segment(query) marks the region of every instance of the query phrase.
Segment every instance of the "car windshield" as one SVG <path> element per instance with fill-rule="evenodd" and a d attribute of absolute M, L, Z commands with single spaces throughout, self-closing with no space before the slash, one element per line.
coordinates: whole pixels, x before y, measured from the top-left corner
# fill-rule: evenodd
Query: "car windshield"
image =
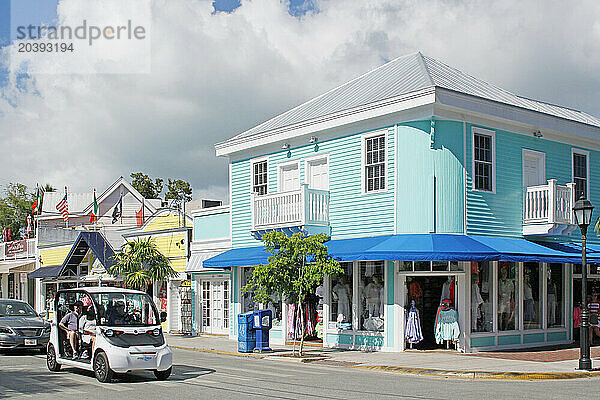
<path fill-rule="evenodd" d="M 0 317 L 11 317 L 15 316 L 20 317 L 34 317 L 38 315 L 36 313 L 33 309 L 29 304 L 23 302 L 15 301 L 0 301 Z"/>
<path fill-rule="evenodd" d="M 160 324 L 156 309 L 151 298 L 147 294 L 125 293 L 112 293 L 97 293 L 91 294 L 98 308 L 98 321 L 100 325 L 113 326 L 147 326 Z"/>

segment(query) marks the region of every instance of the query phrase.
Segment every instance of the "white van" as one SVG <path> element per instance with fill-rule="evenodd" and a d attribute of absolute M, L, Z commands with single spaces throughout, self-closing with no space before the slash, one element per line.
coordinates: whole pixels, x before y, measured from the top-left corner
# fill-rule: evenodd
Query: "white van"
<path fill-rule="evenodd" d="M 166 313 L 159 314 L 150 296 L 144 292 L 119 288 L 103 287 L 90 287 L 85 288 L 59 290 L 55 297 L 55 312 L 51 324 L 50 340 L 47 347 L 47 366 L 50 371 L 59 371 L 62 365 L 93 371 L 100 382 L 109 382 L 115 373 L 124 373 L 136 370 L 152 370 L 158 380 L 168 379 L 172 369 L 172 351 L 167 345 L 160 325 L 166 318 Z M 77 313 L 69 315 L 74 309 L 77 308 Z"/>

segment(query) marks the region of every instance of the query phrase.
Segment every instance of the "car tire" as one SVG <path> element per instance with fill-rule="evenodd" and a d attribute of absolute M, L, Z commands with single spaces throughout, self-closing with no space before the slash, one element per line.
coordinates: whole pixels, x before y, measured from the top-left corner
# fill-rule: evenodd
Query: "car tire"
<path fill-rule="evenodd" d="M 46 352 L 47 366 L 49 370 L 53 372 L 57 372 L 61 369 L 61 365 L 57 361 L 57 357 L 55 349 L 53 345 L 49 344 Z"/>
<path fill-rule="evenodd" d="M 159 380 L 167 380 L 170 375 L 172 371 L 172 367 L 170 367 L 166 370 L 161 371 L 157 370 L 154 370 L 154 374 L 158 381 Z"/>
<path fill-rule="evenodd" d="M 95 356 L 93 362 L 93 368 L 95 376 L 98 381 L 102 383 L 106 383 L 111 381 L 114 375 L 114 371 L 109 366 L 108 358 L 104 352 L 100 350 Z"/>

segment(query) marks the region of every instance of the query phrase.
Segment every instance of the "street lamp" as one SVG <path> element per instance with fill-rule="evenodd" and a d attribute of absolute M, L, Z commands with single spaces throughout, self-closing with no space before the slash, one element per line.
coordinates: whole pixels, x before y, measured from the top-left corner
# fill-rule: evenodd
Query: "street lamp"
<path fill-rule="evenodd" d="M 574 204 L 573 209 L 575 219 L 575 223 L 580 227 L 582 240 L 582 309 L 581 318 L 580 341 L 580 347 L 579 370 L 592 370 L 592 362 L 590 356 L 589 329 L 589 311 L 587 305 L 587 275 L 586 252 L 586 239 L 587 229 L 591 221 L 592 212 L 594 208 L 590 201 L 583 196 Z"/>

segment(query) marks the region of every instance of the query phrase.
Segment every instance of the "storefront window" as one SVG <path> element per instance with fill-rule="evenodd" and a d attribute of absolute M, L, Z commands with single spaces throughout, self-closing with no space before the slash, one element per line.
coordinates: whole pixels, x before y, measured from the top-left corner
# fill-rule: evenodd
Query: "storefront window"
<path fill-rule="evenodd" d="M 339 263 L 344 271 L 345 272 L 331 279 L 331 290 L 330 294 L 331 304 L 330 321 L 337 324 L 338 327 L 344 329 L 351 329 L 352 317 L 353 269 L 353 264 L 350 262 Z"/>
<path fill-rule="evenodd" d="M 541 325 L 542 317 L 541 295 L 543 291 L 543 286 L 542 267 L 539 263 L 531 262 L 524 263 L 523 280 L 523 313 L 524 329 L 539 329 L 543 327 Z"/>
<path fill-rule="evenodd" d="M 549 328 L 554 327 L 561 327 L 565 326 L 565 320 L 563 300 L 564 296 L 564 269 L 562 264 L 548 264 L 547 269 L 547 325 Z"/>
<path fill-rule="evenodd" d="M 259 304 L 255 302 L 254 295 L 254 291 L 243 292 L 243 290 L 241 294 L 242 306 L 242 312 L 245 313 L 250 311 L 259 310 Z M 248 284 L 252 277 L 252 275 L 254 270 L 253 266 L 249 268 L 241 268 L 241 286 L 242 288 Z"/>
<path fill-rule="evenodd" d="M 359 262 L 359 329 L 370 331 L 383 331 L 384 327 L 384 282 L 384 261 Z"/>
<path fill-rule="evenodd" d="M 471 290 L 471 328 L 472 332 L 493 332 L 493 299 L 492 262 L 471 262 L 471 279 L 472 283 Z"/>
<path fill-rule="evenodd" d="M 513 262 L 508 262 L 500 261 L 498 265 L 498 326 L 499 331 L 504 331 L 515 330 L 519 328 L 517 322 L 519 320 L 518 311 L 519 298 L 518 293 L 518 264 Z"/>

